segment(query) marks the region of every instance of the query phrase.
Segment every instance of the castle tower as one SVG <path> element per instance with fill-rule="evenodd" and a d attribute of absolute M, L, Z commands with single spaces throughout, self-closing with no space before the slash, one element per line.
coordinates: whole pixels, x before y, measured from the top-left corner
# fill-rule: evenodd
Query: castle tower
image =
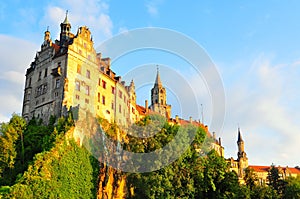
<path fill-rule="evenodd" d="M 160 77 L 159 70 L 157 67 L 157 72 L 156 79 L 154 85 L 154 86 L 151 90 L 151 102 L 150 109 L 155 112 L 160 114 L 168 118 L 172 117 L 171 116 L 171 106 L 169 105 L 167 105 L 166 98 L 166 90 L 163 86 Z"/>
<path fill-rule="evenodd" d="M 166 91 L 164 87 L 163 88 L 161 80 L 160 78 L 159 69 L 157 69 L 157 73 L 155 82 L 154 86 L 151 90 L 151 105 L 158 104 L 161 106 L 167 105 L 166 104 Z"/>
<path fill-rule="evenodd" d="M 66 11 L 66 15 L 64 20 L 60 25 L 61 29 L 60 36 L 60 44 L 62 45 L 67 41 L 69 40 L 71 33 L 72 35 L 71 30 L 71 25 L 68 19 L 68 11 Z"/>
<path fill-rule="evenodd" d="M 48 31 L 48 26 L 47 29 L 44 34 L 44 41 L 41 47 L 42 47 L 42 50 L 47 47 L 51 46 L 52 44 L 50 33 L 49 29 Z"/>
<path fill-rule="evenodd" d="M 241 131 L 240 133 L 240 128 L 238 128 L 238 138 L 237 142 L 238 148 L 238 154 L 237 152 L 238 160 L 237 158 L 238 164 L 238 176 L 241 178 L 245 177 L 244 176 L 244 171 L 248 166 L 248 159 L 246 153 L 244 149 L 244 142 L 242 138 Z"/>
<path fill-rule="evenodd" d="M 130 98 L 130 103 L 133 103 L 131 104 L 136 105 L 136 98 L 135 85 L 133 80 L 131 80 L 130 85 L 128 87 L 128 91 Z"/>

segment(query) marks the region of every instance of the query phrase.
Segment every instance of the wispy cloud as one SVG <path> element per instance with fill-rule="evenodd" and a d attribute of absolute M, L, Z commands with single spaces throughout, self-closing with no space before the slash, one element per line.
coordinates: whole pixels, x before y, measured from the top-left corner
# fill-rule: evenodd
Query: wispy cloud
<path fill-rule="evenodd" d="M 223 136 L 225 140 L 226 146 L 229 146 L 226 151 L 235 157 L 236 151 L 235 141 L 236 141 L 237 124 L 239 123 L 243 131 L 245 139 L 248 155 L 252 163 L 259 163 L 263 162 L 279 164 L 293 164 L 289 166 L 295 166 L 300 158 L 299 154 L 295 152 L 298 148 L 300 125 L 294 118 L 300 118 L 300 113 L 296 112 L 300 107 L 293 101 L 300 100 L 299 95 L 294 95 L 299 92 L 300 86 L 297 80 L 300 72 L 298 67 L 294 67 L 296 63 L 276 64 L 272 62 L 273 59 L 262 54 L 254 61 L 251 67 L 240 74 L 239 78 L 232 80 L 235 81 L 226 87 L 227 93 L 227 116 L 225 124 Z M 261 156 L 250 156 L 253 154 L 259 154 L 259 151 L 266 151 L 266 154 L 261 154 Z M 230 78 L 227 73 L 225 79 L 229 80 Z M 285 154 L 289 154 L 288 158 Z M 234 74 L 229 75 L 234 76 Z"/>
<path fill-rule="evenodd" d="M 38 46 L 27 41 L 12 37 L 4 35 L 0 35 L 0 43 L 3 45 L 0 45 L 1 62 L 0 73 L 0 100 L 1 98 L 0 108 L 1 112 L 0 117 L 0 122 L 8 120 L 12 113 L 21 113 L 23 94 L 23 86 L 25 79 L 25 72 L 33 58 L 36 50 L 38 49 Z M 9 46 L 9 48 L 6 47 Z"/>
<path fill-rule="evenodd" d="M 164 2 L 161 0 L 150 0 L 146 2 L 145 5 L 147 9 L 147 12 L 151 15 L 149 16 L 156 17 L 159 15 L 158 7 Z"/>

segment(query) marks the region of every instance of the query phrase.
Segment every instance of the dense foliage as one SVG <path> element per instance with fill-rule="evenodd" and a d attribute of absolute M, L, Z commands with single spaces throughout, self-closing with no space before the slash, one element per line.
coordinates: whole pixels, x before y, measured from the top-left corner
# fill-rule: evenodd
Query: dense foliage
<path fill-rule="evenodd" d="M 42 125 L 42 121 L 37 121 L 34 119 L 26 125 L 25 121 L 17 115 L 13 115 L 12 119 L 6 124 L 1 124 L 1 130 L 2 136 L 0 137 L 1 147 L 0 151 L 1 157 L 1 167 L 2 175 L 0 179 L 2 187 L 0 190 L 4 197 L 12 198 L 80 198 L 96 198 L 97 190 L 97 181 L 99 169 L 98 161 L 93 157 L 84 148 L 80 147 L 72 140 L 67 140 L 65 134 L 73 125 L 73 121 L 71 115 L 66 118 L 62 118 L 58 119 L 57 125 L 54 126 L 55 119 L 51 118 L 48 126 Z"/>
<path fill-rule="evenodd" d="M 148 116 L 126 131 L 138 131 L 142 129 L 146 132 L 157 131 L 156 135 L 145 138 L 139 138 L 129 133 L 122 137 L 122 147 L 126 150 L 138 153 L 148 153 L 165 146 L 180 135 L 172 150 L 176 151 L 185 144 L 189 139 L 194 138 L 179 158 L 167 166 L 155 171 L 144 173 L 125 173 L 115 170 L 113 177 L 126 176 L 126 189 L 124 191 L 127 198 L 264 198 L 300 198 L 300 177 L 283 179 L 276 167 L 272 166 L 268 175 L 268 185 L 259 184 L 258 179 L 252 169 L 245 169 L 245 185 L 240 185 L 236 173 L 230 171 L 228 163 L 213 150 L 208 152 L 206 144 L 208 140 L 204 129 L 190 125 L 182 126 L 170 125 L 159 117 Z M 96 198 L 102 190 L 99 186 L 113 189 L 118 186 L 116 180 L 113 184 L 107 185 L 111 181 L 109 175 L 110 169 L 96 160 L 85 147 L 80 146 L 67 136 L 68 131 L 74 129 L 74 122 L 71 114 L 64 118 L 56 119 L 52 117 L 46 126 L 42 121 L 34 119 L 27 123 L 19 116 L 14 114 L 9 122 L 0 124 L 0 198 Z M 121 129 L 115 124 L 111 124 L 103 119 L 97 120 L 105 131 L 106 135 L 115 141 L 120 138 Z M 167 160 L 170 156 L 157 157 L 156 161 L 149 160 L 143 163 L 155 165 Z M 99 145 L 100 150 L 105 147 Z M 156 128 L 158 123 L 160 127 Z"/>

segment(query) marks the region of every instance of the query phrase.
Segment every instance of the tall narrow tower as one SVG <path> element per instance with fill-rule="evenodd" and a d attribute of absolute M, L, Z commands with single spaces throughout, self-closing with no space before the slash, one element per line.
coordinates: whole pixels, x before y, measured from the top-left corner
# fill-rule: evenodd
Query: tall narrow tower
<path fill-rule="evenodd" d="M 72 34 L 71 31 L 71 25 L 68 19 L 68 11 L 66 11 L 66 15 L 64 20 L 60 25 L 61 29 L 60 36 L 60 42 L 61 46 L 65 44 L 69 39 L 71 34 Z"/>
<path fill-rule="evenodd" d="M 238 141 L 237 139 L 238 151 L 237 155 L 238 157 L 238 172 L 239 170 L 238 176 L 241 178 L 245 177 L 244 176 L 244 171 L 248 166 L 248 159 L 246 153 L 244 149 L 244 142 L 242 138 L 241 131 L 240 133 L 240 128 L 238 128 Z"/>
<path fill-rule="evenodd" d="M 150 109 L 155 112 L 160 114 L 168 118 L 172 117 L 171 116 L 171 106 L 167 104 L 166 95 L 166 90 L 163 86 L 160 77 L 159 69 L 157 67 L 157 73 L 155 81 L 154 86 L 151 90 L 151 102 Z"/>
<path fill-rule="evenodd" d="M 154 86 L 151 90 L 151 104 L 159 104 L 161 106 L 166 105 L 166 90 L 162 85 L 162 83 L 160 77 L 159 70 L 157 67 L 157 72 L 156 79 L 154 85 Z"/>

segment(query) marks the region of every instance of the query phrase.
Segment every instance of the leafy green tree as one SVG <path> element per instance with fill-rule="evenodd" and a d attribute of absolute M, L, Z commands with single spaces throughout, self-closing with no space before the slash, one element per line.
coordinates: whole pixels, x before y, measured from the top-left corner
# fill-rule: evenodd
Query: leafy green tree
<path fill-rule="evenodd" d="M 268 174 L 267 178 L 269 182 L 268 185 L 272 188 L 280 195 L 282 194 L 284 189 L 285 189 L 285 182 L 280 175 L 279 172 L 278 168 L 277 168 L 273 165 L 271 165 L 271 167 L 269 171 L 268 170 Z"/>
<path fill-rule="evenodd" d="M 244 179 L 246 184 L 248 188 L 252 191 L 256 185 L 257 181 L 258 183 L 258 178 L 253 169 L 249 167 L 245 169 L 245 174 Z"/>
<path fill-rule="evenodd" d="M 287 183 L 283 194 L 283 198 L 290 199 L 295 199 L 300 198 L 300 176 L 295 177 L 297 178 L 293 177 L 290 177 L 286 179 L 286 183 Z"/>
<path fill-rule="evenodd" d="M 0 131 L 2 135 L 0 137 L 0 174 L 5 174 L 3 175 L 8 176 L 12 174 L 12 169 L 14 168 L 16 160 L 17 154 L 16 145 L 17 141 L 21 136 L 21 147 L 22 155 L 24 158 L 24 143 L 23 132 L 25 128 L 26 123 L 24 119 L 21 117 L 15 114 L 13 114 L 13 115 L 9 122 L 7 123 L 2 123 L 0 127 Z"/>

